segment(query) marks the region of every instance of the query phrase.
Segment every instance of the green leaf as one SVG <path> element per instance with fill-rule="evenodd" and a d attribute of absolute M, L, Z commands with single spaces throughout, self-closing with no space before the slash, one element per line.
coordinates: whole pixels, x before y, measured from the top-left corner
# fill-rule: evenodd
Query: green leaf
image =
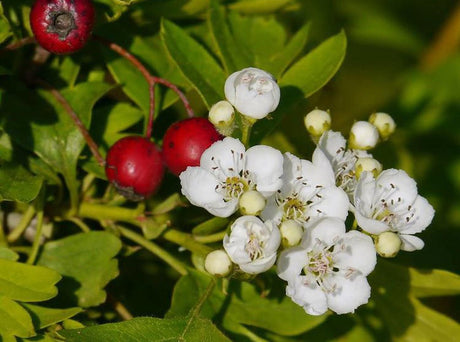
<path fill-rule="evenodd" d="M 2 109 L 5 113 L 7 120 L 4 126 L 7 133 L 19 144 L 29 150 L 33 151 L 51 166 L 62 174 L 70 191 L 72 203 L 75 205 L 78 200 L 76 177 L 76 167 L 78 158 L 85 145 L 85 141 L 80 132 L 60 103 L 47 90 L 41 90 L 33 92 L 18 83 L 11 86 L 9 95 L 2 103 Z M 110 89 L 110 85 L 99 82 L 88 82 L 79 84 L 72 89 L 64 89 L 62 93 L 85 126 L 89 126 L 92 108 L 96 101 Z M 22 101 L 25 97 L 28 101 Z"/>
<path fill-rule="evenodd" d="M 57 289 L 54 285 L 61 279 L 61 276 L 53 270 L 45 267 L 28 265 L 3 259 L 0 259 L 0 294 L 8 297 L 12 299 L 27 302 L 35 302 L 47 300 L 53 298 L 57 293 Z"/>
<path fill-rule="evenodd" d="M 215 103 L 223 99 L 223 90 L 226 77 L 223 70 L 205 48 L 187 34 L 183 29 L 169 21 L 163 19 L 161 29 L 161 37 L 170 57 L 181 71 L 185 77 L 200 95 L 208 108 Z"/>
<path fill-rule="evenodd" d="M 58 323 L 74 316 L 82 311 L 82 309 L 78 307 L 69 308 L 65 309 L 49 308 L 41 306 L 30 304 L 23 303 L 22 306 L 28 311 L 32 318 L 32 320 L 36 330 L 42 329 L 51 325 Z"/>
<path fill-rule="evenodd" d="M 295 59 L 302 51 L 306 44 L 310 29 L 310 24 L 305 24 L 307 25 L 302 26 L 291 39 L 287 45 L 271 58 L 271 65 L 270 69 L 273 74 L 275 78 L 279 78 L 285 70 Z"/>
<path fill-rule="evenodd" d="M 394 341 L 455 341 L 460 334 L 460 329 L 459 325 L 449 318 L 425 306 L 411 293 L 412 277 L 414 270 L 410 271 L 409 268 L 395 265 L 385 260 L 380 260 L 376 268 L 369 278 L 370 283 L 373 290 L 371 298 L 375 301 L 375 307 L 382 317 Z M 420 277 L 415 281 L 415 285 L 420 282 Z"/>
<path fill-rule="evenodd" d="M 105 302 L 106 294 L 103 289 L 108 283 L 118 275 L 118 265 L 117 260 L 112 258 L 117 254 L 121 248 L 121 243 L 119 239 L 112 234 L 105 232 L 91 232 L 73 235 L 63 239 L 50 242 L 45 245 L 38 261 L 38 264 L 46 266 L 57 271 L 65 277 L 58 288 L 60 288 L 59 295 L 63 297 L 71 298 L 76 296 L 78 300 L 78 306 L 84 307 L 95 306 Z"/>
<path fill-rule="evenodd" d="M 12 250 L 5 247 L 0 247 L 0 259 L 4 259 L 12 261 L 14 261 L 18 260 L 19 256 L 17 253 Z M 0 218 L 2 218 L 2 215 L 0 215 Z"/>
<path fill-rule="evenodd" d="M 167 1 L 144 1 L 140 3 L 137 7 L 141 10 L 140 12 L 144 13 L 148 13 L 148 17 L 149 19 L 154 15 L 158 17 L 179 18 L 187 18 L 191 16 L 195 16 L 203 12 L 208 8 L 209 4 L 209 0 L 171 0 Z"/>
<path fill-rule="evenodd" d="M 284 49 L 287 36 L 286 31 L 282 24 L 273 17 L 269 18 L 263 17 L 253 17 L 243 16 L 235 12 L 229 12 L 229 19 L 232 31 L 236 40 L 241 47 L 240 49 L 249 55 L 250 65 L 245 66 L 254 66 L 273 73 L 272 66 L 272 58 L 277 54 Z"/>
<path fill-rule="evenodd" d="M 30 337 L 35 335 L 35 333 L 31 318 L 25 309 L 18 304 L 12 300 L 4 296 L 0 295 L 0 335 L 11 335 L 21 337 Z"/>
<path fill-rule="evenodd" d="M 192 320 L 186 318 L 168 319 L 143 317 L 120 323 L 105 324 L 97 326 L 89 327 L 83 329 L 65 330 L 58 332 L 65 337 L 67 342 L 82 342 L 105 341 L 122 342 L 155 341 L 196 341 L 209 342 L 230 341 L 209 320 L 201 318 L 195 318 Z"/>
<path fill-rule="evenodd" d="M 234 38 L 227 23 L 227 19 L 225 13 L 224 8 L 220 6 L 216 0 L 211 0 L 211 4 L 208 16 L 208 24 L 210 28 L 214 42 L 214 43 L 218 49 L 219 56 L 222 63 L 225 67 L 227 74 L 231 73 L 249 66 L 251 65 L 251 58 L 245 54 L 246 50 L 239 45 Z"/>
<path fill-rule="evenodd" d="M 0 158 L 0 201 L 2 200 L 17 201 L 26 203 L 31 201 L 36 198 L 41 188 L 44 179 L 40 176 L 36 176 L 32 174 L 20 165 L 12 162 L 11 163 L 7 162 L 3 163 Z"/>
<path fill-rule="evenodd" d="M 311 95 L 322 87 L 334 76 L 344 59 L 346 47 L 346 37 L 343 31 L 338 34 L 328 39 L 303 57 L 287 70 L 280 80 L 281 96 L 280 103 L 276 111 L 263 120 L 260 120 L 254 125 L 251 138 L 251 143 L 256 145 L 267 134 L 274 129 L 286 113 L 290 110 L 293 105 L 302 99 Z"/>
<path fill-rule="evenodd" d="M 272 13 L 278 11 L 284 7 L 292 2 L 292 0 L 272 0 L 268 1 L 264 0 L 245 0 L 232 3 L 230 6 L 231 9 L 245 14 L 265 14 Z"/>
<path fill-rule="evenodd" d="M 342 30 L 340 33 L 326 40 L 313 50 L 293 65 L 283 76 L 280 81 L 280 86 L 289 86 L 299 88 L 302 92 L 304 97 L 308 97 L 324 86 L 335 74 L 344 60 L 346 49 L 346 38 L 345 34 Z"/>
<path fill-rule="evenodd" d="M 217 285 L 212 294 L 203 305 L 201 312 L 201 316 L 211 318 L 218 314 L 222 316 L 222 325 L 227 329 L 236 333 L 242 333 L 244 326 L 252 326 L 268 330 L 282 335 L 291 336 L 300 334 L 313 328 L 325 320 L 326 316 L 310 316 L 299 306 L 291 301 L 285 294 L 284 288 L 273 288 L 267 296 L 262 295 L 251 283 L 235 281 L 230 284 L 227 297 Z M 170 318 L 181 316 L 189 311 L 204 292 L 211 278 L 206 274 L 191 270 L 190 273 L 179 280 L 174 290 L 171 307 L 166 316 Z"/>
<path fill-rule="evenodd" d="M 225 228 L 229 222 L 229 218 L 214 217 L 198 225 L 193 228 L 192 233 L 196 235 L 208 235 L 216 232 Z"/>
<path fill-rule="evenodd" d="M 2 43 L 8 38 L 12 35 L 12 34 L 9 23 L 5 16 L 4 16 L 2 12 L 0 15 L 0 43 Z"/>
<path fill-rule="evenodd" d="M 460 294 L 460 276 L 456 274 L 443 270 L 439 270 L 435 269 L 431 270 L 421 270 L 413 268 L 409 268 L 411 283 L 411 292 L 416 297 L 445 296 L 452 295 L 456 295 Z"/>

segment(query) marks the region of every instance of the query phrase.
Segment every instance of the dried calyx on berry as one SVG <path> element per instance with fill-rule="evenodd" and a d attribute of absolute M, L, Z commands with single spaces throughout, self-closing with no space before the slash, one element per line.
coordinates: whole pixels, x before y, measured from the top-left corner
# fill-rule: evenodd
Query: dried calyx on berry
<path fill-rule="evenodd" d="M 57 54 L 68 54 L 79 50 L 85 45 L 90 36 L 93 27 L 95 15 L 94 9 L 91 0 L 36 0 L 32 7 L 30 15 L 30 22 L 32 30 L 37 41 L 42 47 L 51 52 Z"/>
<path fill-rule="evenodd" d="M 109 150 L 106 159 L 105 171 L 108 179 L 116 188 L 119 193 L 128 199 L 134 201 L 139 201 L 153 194 L 161 184 L 164 172 L 164 168 L 160 152 L 156 145 L 146 138 L 138 136 L 128 136 L 117 141 Z"/>
<path fill-rule="evenodd" d="M 173 174 L 178 175 L 185 170 L 189 166 L 196 166 L 200 165 L 200 159 L 203 152 L 215 142 L 223 138 L 209 120 L 205 118 L 190 118 L 175 123 L 169 127 L 164 136 L 163 141 L 163 158 L 168 168 Z"/>

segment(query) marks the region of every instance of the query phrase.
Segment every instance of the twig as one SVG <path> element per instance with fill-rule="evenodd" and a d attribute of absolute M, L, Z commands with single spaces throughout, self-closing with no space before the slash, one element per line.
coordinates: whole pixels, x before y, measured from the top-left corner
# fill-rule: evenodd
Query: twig
<path fill-rule="evenodd" d="M 98 147 L 96 143 L 92 138 L 88 131 L 82 122 L 69 103 L 59 91 L 55 88 L 46 82 L 42 80 L 35 80 L 35 84 L 36 83 L 42 86 L 49 91 L 55 98 L 63 107 L 79 130 L 86 142 L 90 150 L 100 166 L 104 168 L 105 160 L 99 152 Z"/>
<path fill-rule="evenodd" d="M 458 48 L 460 41 L 460 2 L 455 9 L 451 13 L 441 28 L 433 42 L 429 46 L 422 56 L 420 63 L 421 68 L 425 70 L 429 70 L 434 68 L 442 62 Z"/>
<path fill-rule="evenodd" d="M 134 67 L 140 71 L 147 82 L 149 86 L 150 105 L 149 106 L 149 118 L 146 133 L 147 138 L 151 138 L 155 106 L 155 100 L 154 87 L 156 83 L 162 84 L 175 92 L 179 97 L 183 103 L 189 117 L 193 117 L 194 113 L 188 100 L 181 90 L 179 90 L 177 86 L 165 79 L 152 75 L 140 61 L 128 51 L 117 44 L 99 36 L 93 34 L 93 38 L 111 49 L 130 62 Z"/>
<path fill-rule="evenodd" d="M 18 49 L 25 45 L 29 44 L 34 43 L 36 42 L 34 37 L 26 37 L 28 38 L 24 38 L 16 42 L 10 44 L 6 46 L 0 50 L 0 54 L 6 51 L 10 51 Z"/>
<path fill-rule="evenodd" d="M 122 303 L 112 295 L 109 292 L 107 295 L 107 301 L 111 304 L 114 309 L 123 320 L 130 320 L 134 317 L 133 316 L 127 308 L 125 307 L 123 303 Z"/>

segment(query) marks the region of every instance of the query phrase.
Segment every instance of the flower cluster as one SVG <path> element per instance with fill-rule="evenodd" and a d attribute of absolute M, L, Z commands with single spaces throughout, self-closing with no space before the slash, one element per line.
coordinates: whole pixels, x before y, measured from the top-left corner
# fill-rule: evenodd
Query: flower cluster
<path fill-rule="evenodd" d="M 309 162 L 290 153 L 283 154 L 271 146 L 259 145 L 246 148 L 240 140 L 229 136 L 213 144 L 202 154 L 200 166 L 187 168 L 180 176 L 182 192 L 192 204 L 203 208 L 215 216 L 235 218 L 223 240 L 223 250 L 209 254 L 206 263 L 208 272 L 222 276 L 228 275 L 232 269 L 250 274 L 265 272 L 276 263 L 278 276 L 287 282 L 286 294 L 309 314 L 320 315 L 329 309 L 339 314 L 354 312 L 357 307 L 367 302 L 372 292 L 366 278 L 373 270 L 377 261 L 377 254 L 384 257 L 394 257 L 400 250 L 412 251 L 423 248 L 423 240 L 413 235 L 422 231 L 431 223 L 435 212 L 426 199 L 418 195 L 416 184 L 404 171 L 393 169 L 383 170 L 382 165 L 367 151 L 386 138 L 395 130 L 394 120 L 386 113 L 374 113 L 368 122 L 358 121 L 352 127 L 348 141 L 338 132 L 330 131 L 330 113 L 316 109 L 305 117 L 305 125 L 317 145 Z M 254 114 L 253 119 L 259 119 L 275 109 L 279 101 L 279 89 L 270 74 L 256 68 L 248 68 L 229 76 L 225 86 L 226 99 L 243 115 Z M 219 103 L 212 111 L 221 106 L 229 118 L 234 116 L 232 109 Z M 351 227 L 346 227 L 345 221 L 350 213 L 354 214 L 355 224 Z M 214 266 L 224 259 L 222 268 Z M 233 268 L 228 265 L 230 261 L 235 264 Z"/>

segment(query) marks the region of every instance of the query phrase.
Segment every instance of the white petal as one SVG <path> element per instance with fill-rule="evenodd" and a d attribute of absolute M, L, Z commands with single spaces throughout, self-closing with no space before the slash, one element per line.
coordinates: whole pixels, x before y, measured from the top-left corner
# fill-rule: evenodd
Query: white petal
<path fill-rule="evenodd" d="M 401 246 L 401 250 L 408 251 L 413 251 L 422 249 L 424 246 L 424 241 L 419 238 L 415 236 L 411 235 L 407 235 L 401 234 L 399 236 L 401 240 L 402 244 Z"/>
<path fill-rule="evenodd" d="M 276 260 L 276 253 L 271 254 L 271 255 L 264 258 L 260 258 L 248 263 L 239 265 L 240 269 L 249 274 L 256 274 L 261 273 L 266 271 L 271 267 L 273 266 Z"/>
<path fill-rule="evenodd" d="M 207 210 L 213 215 L 221 217 L 227 217 L 234 213 L 237 209 L 238 201 L 224 201 L 223 196 L 219 193 L 215 191 L 215 187 L 219 184 L 214 176 L 200 167 L 188 167 L 185 171 L 180 174 L 180 178 L 182 190 L 182 193 L 193 205 L 205 208 Z"/>
<path fill-rule="evenodd" d="M 337 156 L 338 151 L 345 149 L 346 141 L 342 134 L 338 132 L 330 131 L 326 131 L 321 137 L 319 141 L 318 146 L 325 154 L 327 158 L 331 161 Z"/>
<path fill-rule="evenodd" d="M 272 221 L 266 221 L 265 224 L 268 227 L 270 227 L 271 233 L 269 238 L 266 242 L 264 247 L 264 251 L 265 255 L 276 254 L 281 242 L 281 235 L 279 230 Z"/>
<path fill-rule="evenodd" d="M 236 88 L 235 81 L 240 72 L 238 71 L 233 73 L 227 78 L 227 79 L 224 86 L 224 91 L 226 99 L 233 105 L 235 105 Z"/>
<path fill-rule="evenodd" d="M 330 161 L 325 154 L 321 149 L 317 147 L 314 152 L 312 158 L 312 162 L 317 170 L 321 170 L 322 180 L 322 185 L 326 186 L 330 186 L 335 185 L 335 175 Z"/>
<path fill-rule="evenodd" d="M 293 281 L 288 283 L 286 290 L 286 295 L 290 297 L 295 303 L 303 307 L 306 312 L 311 315 L 321 315 L 327 311 L 327 301 L 325 293 L 321 289 L 320 287 L 315 284 L 307 285 L 305 283 L 305 277 L 298 277 Z"/>
<path fill-rule="evenodd" d="M 288 281 L 292 281 L 299 276 L 304 266 L 308 263 L 307 250 L 299 246 L 297 246 L 283 251 L 278 258 L 277 269 L 278 276 L 282 279 Z"/>
<path fill-rule="evenodd" d="M 358 212 L 355 207 L 354 215 L 359 227 L 360 227 L 367 232 L 371 234 L 380 234 L 386 231 L 390 230 L 390 227 L 386 224 L 380 221 L 369 218 L 364 216 L 359 212 Z"/>
<path fill-rule="evenodd" d="M 358 270 L 365 276 L 366 276 L 374 270 L 376 263 L 376 250 L 372 239 L 368 236 L 362 233 L 355 231 L 349 231 L 343 237 L 343 242 L 346 247 L 344 250 L 334 255 L 334 264 L 342 270 L 346 270 L 348 268 L 352 268 Z"/>
<path fill-rule="evenodd" d="M 416 215 L 410 219 L 409 223 L 398 229 L 398 232 L 405 234 L 411 234 L 418 233 L 424 230 L 431 222 L 434 216 L 435 212 L 433 208 L 424 197 L 417 196 L 415 201 L 412 205 L 412 209 Z"/>
<path fill-rule="evenodd" d="M 257 145 L 248 149 L 246 153 L 246 169 L 254 175 L 257 186 L 257 190 L 267 197 L 271 195 L 281 187 L 282 183 L 281 177 L 283 173 L 283 156 L 279 151 L 269 146 L 261 145 Z"/>
<path fill-rule="evenodd" d="M 376 189 L 376 182 L 371 172 L 363 172 L 356 186 L 354 194 L 354 205 L 357 211 L 362 215 L 368 217 L 372 215 L 371 211 L 371 207 L 373 203 Z"/>
<path fill-rule="evenodd" d="M 417 195 L 417 189 L 416 182 L 412 178 L 408 176 L 406 172 L 402 170 L 392 169 L 388 169 L 380 173 L 376 180 L 377 187 L 382 186 L 388 189 L 395 188 L 395 191 L 392 191 L 392 194 L 384 196 L 387 202 L 391 202 L 392 199 L 395 204 L 395 208 L 402 206 L 404 210 L 408 204 L 412 204 L 415 200 Z M 398 198 L 402 198 L 404 201 L 398 203 Z"/>
<path fill-rule="evenodd" d="M 287 151 L 284 155 L 283 174 L 283 180 L 286 181 L 291 182 L 295 180 L 299 177 L 302 176 L 302 172 L 301 159 L 294 155 L 288 152 Z"/>
<path fill-rule="evenodd" d="M 260 216 L 264 221 L 269 220 L 271 220 L 278 224 L 280 223 L 283 215 L 283 211 L 281 207 L 276 204 L 276 200 L 274 195 L 267 199 L 267 203 L 264 209 L 260 215 Z"/>
<path fill-rule="evenodd" d="M 307 239 L 305 245 L 303 240 L 302 243 L 305 248 L 311 248 L 315 243 L 317 239 L 323 242 L 328 245 L 332 244 L 340 237 L 344 234 L 346 230 L 345 226 L 344 221 L 336 218 L 331 217 L 327 217 L 321 219 L 313 224 L 310 230 L 310 239 Z"/>
<path fill-rule="evenodd" d="M 203 153 L 200 160 L 200 166 L 210 172 L 215 173 L 214 169 L 217 165 L 219 167 L 218 171 L 227 173 L 229 169 L 234 169 L 234 172 L 229 172 L 233 174 L 237 173 L 242 169 L 238 167 L 239 163 L 242 167 L 241 155 L 244 155 L 245 149 L 244 145 L 237 139 L 228 137 L 214 143 L 206 150 Z M 225 180 L 226 176 L 225 178 L 220 180 Z"/>
<path fill-rule="evenodd" d="M 368 302 L 370 296 L 371 290 L 366 278 L 363 276 L 354 277 L 353 281 L 340 276 L 334 276 L 333 280 L 338 286 L 337 290 L 332 293 L 327 294 L 327 302 L 330 309 L 338 314 L 353 313 L 357 307 Z"/>
<path fill-rule="evenodd" d="M 320 193 L 321 199 L 311 207 L 309 213 L 312 212 L 312 215 L 318 211 L 319 209 L 322 215 L 339 218 L 344 221 L 348 215 L 349 204 L 349 200 L 347 194 L 341 189 L 334 186 L 323 189 Z"/>

